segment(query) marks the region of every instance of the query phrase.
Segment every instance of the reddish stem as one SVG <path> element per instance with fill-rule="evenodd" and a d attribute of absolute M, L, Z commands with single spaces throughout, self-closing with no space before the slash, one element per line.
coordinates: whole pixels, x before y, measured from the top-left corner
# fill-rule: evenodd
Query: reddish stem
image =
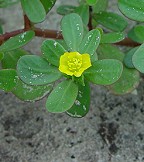
<path fill-rule="evenodd" d="M 19 34 L 29 30 L 33 30 L 35 32 L 35 36 L 47 38 L 61 39 L 63 38 L 61 32 L 56 30 L 52 30 L 44 29 L 44 30 L 42 29 L 33 27 L 30 21 L 26 15 L 24 15 L 24 29 L 22 29 L 14 31 L 0 35 L 0 45 L 5 41 L 9 39 L 11 37 L 13 37 Z M 134 47 L 140 45 L 140 44 L 135 42 L 128 38 L 125 38 L 125 39 L 117 43 L 114 44 L 118 45 L 127 46 Z M 90 30 L 92 29 L 91 14 L 91 7 L 90 9 L 90 16 L 89 25 L 88 25 Z"/>

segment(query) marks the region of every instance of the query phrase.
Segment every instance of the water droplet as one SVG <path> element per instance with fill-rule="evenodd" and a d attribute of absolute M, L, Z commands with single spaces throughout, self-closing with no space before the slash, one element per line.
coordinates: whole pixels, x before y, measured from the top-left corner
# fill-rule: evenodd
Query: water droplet
<path fill-rule="evenodd" d="M 75 101 L 75 105 L 80 106 L 81 105 L 80 101 L 76 100 Z"/>

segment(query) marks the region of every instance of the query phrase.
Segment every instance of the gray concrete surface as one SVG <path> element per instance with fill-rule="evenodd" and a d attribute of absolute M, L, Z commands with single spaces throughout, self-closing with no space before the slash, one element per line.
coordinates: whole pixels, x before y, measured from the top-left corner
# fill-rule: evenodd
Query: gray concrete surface
<path fill-rule="evenodd" d="M 71 118 L 64 113 L 62 114 L 56 114 L 48 113 L 45 109 L 45 104 L 46 98 L 40 101 L 33 103 L 26 103 L 21 101 L 11 94 L 0 91 L 0 162 L 144 162 L 144 82 L 141 83 L 137 90 L 137 94 L 130 94 L 123 96 L 115 96 L 103 87 L 99 86 L 92 86 L 91 99 L 91 107 L 89 113 L 83 118 L 79 119 Z M 22 17 L 21 19 L 22 14 L 19 5 L 17 5 L 6 9 L 0 10 L 0 18 L 4 19 L 4 23 L 6 31 L 9 31 L 17 29 L 21 27 Z M 65 3 L 65 0 L 58 0 L 54 9 L 48 14 L 48 18 L 45 23 L 39 24 L 41 27 L 45 27 L 51 29 L 58 29 L 61 16 L 56 16 L 55 8 L 60 4 Z M 28 50 L 39 55 L 40 51 L 39 48 L 43 39 L 36 38 L 34 41 L 25 47 Z M 117 1 L 113 0 L 109 5 L 112 10 L 118 11 L 115 5 Z M 66 3 L 74 3 L 74 1 L 66 1 Z"/>

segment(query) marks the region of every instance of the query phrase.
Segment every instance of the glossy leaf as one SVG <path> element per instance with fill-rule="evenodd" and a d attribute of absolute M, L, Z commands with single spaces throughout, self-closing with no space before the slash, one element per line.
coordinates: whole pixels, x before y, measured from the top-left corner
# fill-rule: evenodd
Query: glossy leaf
<path fill-rule="evenodd" d="M 60 56 L 64 54 L 66 51 L 61 44 L 60 45 L 57 41 L 53 40 L 47 40 L 43 42 L 41 48 L 42 53 L 44 57 L 44 59 L 45 57 L 47 61 L 53 65 L 58 66 L 59 66 L 59 64 Z"/>
<path fill-rule="evenodd" d="M 62 75 L 59 70 L 55 67 L 51 65 L 44 59 L 38 56 L 32 55 L 28 55 L 21 57 L 18 62 L 17 69 L 18 76 L 19 76 L 21 80 L 27 84 L 34 85 L 43 85 L 51 83 L 59 79 L 61 76 Z"/>
<path fill-rule="evenodd" d="M 139 43 L 143 43 L 144 41 L 144 26 L 142 25 L 138 25 L 134 27 L 128 32 L 128 37 L 134 41 Z"/>
<path fill-rule="evenodd" d="M 109 86 L 110 89 L 113 93 L 121 95 L 124 94 L 132 92 L 138 85 L 140 80 L 139 72 L 137 70 L 133 69 L 131 69 L 124 67 L 122 74 L 119 80 L 115 83 Z"/>
<path fill-rule="evenodd" d="M 144 43 L 144 25 L 139 25 L 135 26 L 134 30 L 135 34 L 138 39 L 139 41 L 140 39 L 140 43 Z"/>
<path fill-rule="evenodd" d="M 12 91 L 13 94 L 20 99 L 24 101 L 34 101 L 38 100 L 42 98 L 46 95 L 51 91 L 53 86 L 51 84 L 40 86 L 34 86 L 26 84 L 20 80 L 19 79 L 16 85 Z"/>
<path fill-rule="evenodd" d="M 119 42 L 125 38 L 125 37 L 124 33 L 120 32 L 111 32 L 113 33 L 102 34 L 101 41 L 100 43 L 114 43 Z"/>
<path fill-rule="evenodd" d="M 11 91 L 16 85 L 17 79 L 17 75 L 15 70 L 9 69 L 3 69 L 5 70 L 0 70 L 0 89 L 1 89 L 5 91 Z"/>
<path fill-rule="evenodd" d="M 56 1 L 57 0 L 40 0 L 42 4 L 45 9 L 46 13 L 49 12 L 54 5 Z"/>
<path fill-rule="evenodd" d="M 62 34 L 66 43 L 69 48 L 70 51 L 77 51 L 78 48 L 80 43 L 81 43 L 83 36 L 83 23 L 81 18 L 78 14 L 74 13 L 67 15 L 63 17 L 61 24 L 62 30 Z"/>
<path fill-rule="evenodd" d="M 121 16 L 115 13 L 109 12 L 99 12 L 101 13 L 94 14 L 93 19 L 94 17 L 95 21 L 107 28 L 117 32 L 122 31 L 127 27 L 127 21 Z"/>
<path fill-rule="evenodd" d="M 97 52 L 98 53 L 98 57 L 100 60 L 105 59 L 116 59 L 122 62 L 123 62 L 124 54 L 123 52 L 122 52 L 116 47 L 110 44 L 101 44 L 98 49 Z"/>
<path fill-rule="evenodd" d="M 73 11 L 78 14 L 79 14 L 82 19 L 83 22 L 86 26 L 88 24 L 89 20 L 89 6 L 87 5 L 82 5 L 78 7 Z"/>
<path fill-rule="evenodd" d="M 66 80 L 58 84 L 54 90 L 52 91 L 48 98 L 46 103 L 46 107 L 49 112 L 58 113 L 64 112 L 71 108 L 75 101 L 78 93 L 78 86 L 71 80 Z"/>
<path fill-rule="evenodd" d="M 108 5 L 108 0 L 97 0 L 96 4 L 93 6 L 92 5 L 93 11 L 93 13 L 98 13 L 102 11 L 105 11 Z"/>
<path fill-rule="evenodd" d="M 87 4 L 91 6 L 95 5 L 96 4 L 98 0 L 86 0 Z"/>
<path fill-rule="evenodd" d="M 132 59 L 132 60 L 134 67 L 142 73 L 144 73 L 144 44 L 142 44 L 136 51 L 133 56 Z"/>
<path fill-rule="evenodd" d="M 108 85 L 112 84 L 117 81 L 120 77 L 122 73 L 123 67 L 121 62 L 117 60 L 111 59 L 106 59 L 102 60 L 99 60 L 93 63 L 93 65 L 88 69 L 84 72 L 84 75 L 87 80 L 90 81 L 95 84 L 104 85 Z"/>
<path fill-rule="evenodd" d="M 44 7 L 40 1 L 41 0 L 21 0 L 21 4 L 24 11 L 30 20 L 30 21 L 34 23 L 38 23 L 44 21 L 44 20 L 46 16 L 46 12 Z"/>
<path fill-rule="evenodd" d="M 136 35 L 135 30 L 134 32 L 134 28 L 133 28 L 128 32 L 127 36 L 128 34 L 128 38 L 129 38 L 136 42 L 141 43 L 141 39 L 140 41 Z"/>
<path fill-rule="evenodd" d="M 3 34 L 3 29 L 1 23 L 0 24 L 0 34 Z"/>
<path fill-rule="evenodd" d="M 35 34 L 33 31 L 28 31 L 26 32 L 25 32 L 16 36 L 12 37 L 0 46 L 0 51 L 5 52 L 9 51 L 14 50 L 21 47 L 25 45 L 29 42 L 34 38 Z"/>
<path fill-rule="evenodd" d="M 86 53 L 90 54 L 91 58 L 92 58 L 92 57 L 95 53 L 98 46 L 100 42 L 101 35 L 98 29 L 94 29 L 94 30 L 89 31 L 85 37 L 84 38 L 79 47 L 78 51 L 82 54 Z"/>
<path fill-rule="evenodd" d="M 5 69 L 16 69 L 17 63 L 17 62 L 20 58 L 21 57 L 29 53 L 27 53 L 27 52 L 21 49 L 17 49 L 12 51 L 6 52 L 4 52 L 4 57 L 1 63 L 2 63 L 2 68 Z"/>
<path fill-rule="evenodd" d="M 67 5 L 61 5 L 63 6 L 59 6 L 57 9 L 57 13 L 61 15 L 66 15 L 71 13 L 74 12 L 74 11 L 76 7 L 75 6 Z"/>
<path fill-rule="evenodd" d="M 127 66 L 125 67 L 131 68 L 135 68 L 132 61 L 132 58 L 134 54 L 139 47 L 134 47 L 136 48 L 133 48 L 126 53 L 124 59 L 124 64 Z"/>
<path fill-rule="evenodd" d="M 118 0 L 118 5 L 121 12 L 127 17 L 133 20 L 139 21 L 143 22 L 144 20 L 144 0 Z"/>
<path fill-rule="evenodd" d="M 88 113 L 90 105 L 90 87 L 88 83 L 86 83 L 85 86 L 79 85 L 78 88 L 78 94 L 76 99 L 72 107 L 68 110 L 67 109 L 67 114 L 73 117 L 78 117 L 76 118 L 83 117 Z"/>
<path fill-rule="evenodd" d="M 3 58 L 3 54 L 4 53 L 0 52 L 0 62 Z"/>

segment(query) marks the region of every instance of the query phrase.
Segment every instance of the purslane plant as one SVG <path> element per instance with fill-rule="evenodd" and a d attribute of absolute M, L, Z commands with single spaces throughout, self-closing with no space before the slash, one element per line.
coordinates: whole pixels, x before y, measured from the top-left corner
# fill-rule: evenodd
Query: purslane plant
<path fill-rule="evenodd" d="M 42 56 L 27 55 L 20 58 L 17 65 L 17 73 L 21 80 L 27 84 L 40 86 L 53 83 L 59 79 L 61 79 L 61 81 L 52 91 L 48 97 L 46 104 L 47 111 L 58 113 L 66 111 L 69 115 L 77 117 L 81 117 L 85 115 L 88 111 L 90 102 L 90 97 L 89 82 L 93 82 L 95 84 L 108 85 L 112 84 L 118 80 L 121 76 L 123 67 L 121 62 L 114 59 L 110 59 L 98 60 L 96 54 L 96 50 L 100 42 L 101 35 L 99 30 L 97 29 L 92 30 L 86 33 L 83 32 L 83 23 L 81 18 L 77 13 L 72 13 L 63 17 L 61 24 L 63 37 L 66 44 L 64 48 L 59 42 L 52 40 L 47 40 L 43 42 L 41 48 Z M 72 23 L 75 21 L 77 23 Z"/>
<path fill-rule="evenodd" d="M 21 0 L 22 9 L 24 10 L 24 29 L 19 30 L 4 34 L 0 24 L 0 45 L 0 59 L 1 63 L 0 78 L 0 89 L 15 94 L 20 99 L 26 101 L 35 101 L 40 99 L 49 94 L 46 103 L 46 107 L 49 112 L 59 113 L 64 112 L 74 117 L 82 117 L 86 115 L 89 110 L 90 104 L 90 83 L 106 86 L 108 89 L 116 94 L 125 94 L 133 91 L 138 86 L 140 79 L 139 72 L 144 73 L 143 61 L 144 57 L 143 53 L 144 49 L 144 38 L 143 34 L 144 28 L 143 24 L 135 25 L 127 34 L 128 38 L 125 38 L 126 34 L 123 32 L 127 26 L 127 22 L 124 17 L 112 12 L 107 12 L 106 10 L 108 2 L 107 0 L 79 0 L 79 6 L 70 6 L 68 5 L 60 6 L 56 12 L 64 16 L 61 22 L 61 32 L 51 30 L 36 28 L 35 24 L 44 20 L 47 14 L 56 2 L 56 0 L 46 1 L 48 0 Z M 118 0 L 118 6 L 121 12 L 127 17 L 136 21 L 143 22 L 144 7 L 144 0 L 138 0 L 138 4 L 133 0 L 129 1 L 125 0 Z M 52 38 L 44 41 L 41 46 L 41 55 L 33 55 L 20 48 L 32 40 L 36 36 Z M 125 54 L 116 47 L 112 45 L 113 43 L 122 45 L 124 44 L 133 45 L 139 47 L 132 48 Z M 8 5 L 13 4 L 8 0 L 0 2 L 0 7 L 5 7 Z M 99 23 L 103 28 L 99 28 Z M 131 38 L 135 42 L 130 41 Z M 14 3 L 19 1 L 14 0 Z M 54 40 L 56 39 L 63 39 L 61 40 Z"/>

